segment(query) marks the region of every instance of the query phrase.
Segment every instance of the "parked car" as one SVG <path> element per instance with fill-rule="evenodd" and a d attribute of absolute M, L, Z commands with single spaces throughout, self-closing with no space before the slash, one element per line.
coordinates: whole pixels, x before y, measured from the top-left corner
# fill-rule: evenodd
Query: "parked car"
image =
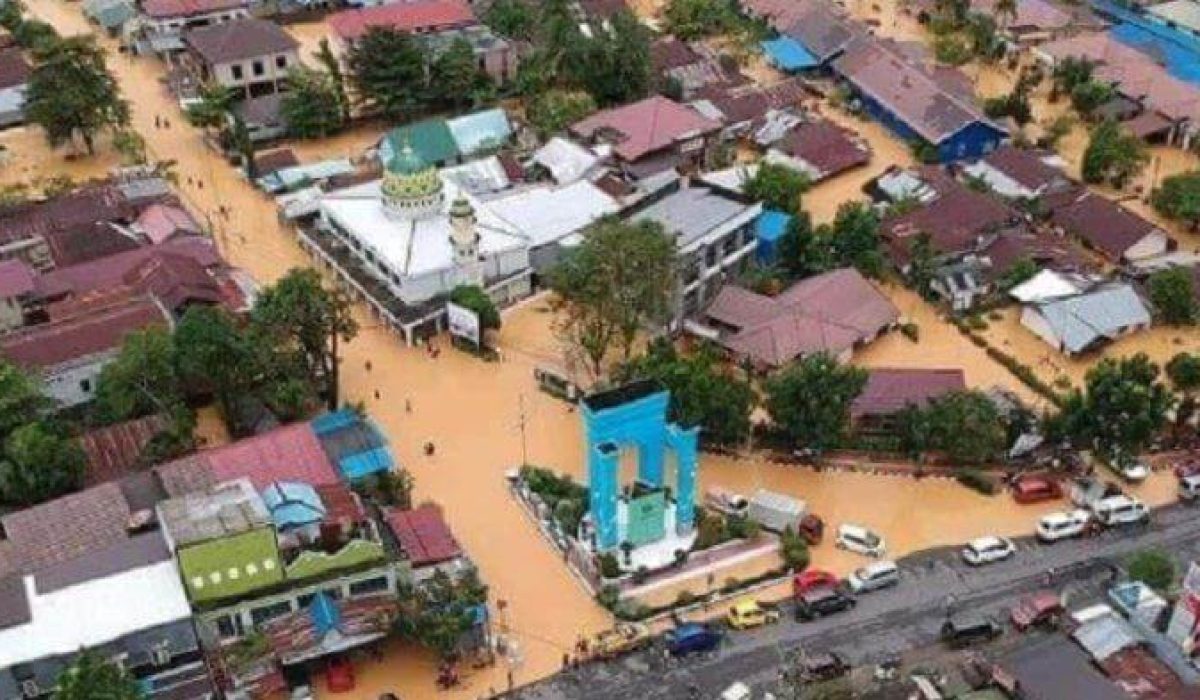
<path fill-rule="evenodd" d="M 805 654 L 798 662 L 798 670 L 800 678 L 806 682 L 823 682 L 846 675 L 851 668 L 845 661 L 843 657 L 836 653 L 828 652 L 829 653 Z"/>
<path fill-rule="evenodd" d="M 952 648 L 959 649 L 990 641 L 1000 636 L 1003 631 L 999 624 L 990 617 L 975 615 L 962 615 L 949 618 L 943 624 L 940 634 L 943 643 Z"/>
<path fill-rule="evenodd" d="M 1130 457 L 1122 457 L 1114 463 L 1114 467 L 1122 477 L 1127 481 L 1136 483 L 1146 480 L 1149 476 L 1151 471 L 1148 465 L 1144 461 Z"/>
<path fill-rule="evenodd" d="M 1014 555 L 1016 551 L 1015 545 L 1007 538 L 992 536 L 988 536 L 974 539 L 966 545 L 962 551 L 962 557 L 969 564 L 976 566 L 1002 561 Z"/>
<path fill-rule="evenodd" d="M 1183 501 L 1194 501 L 1200 494 L 1200 472 L 1179 477 L 1177 491 L 1179 499 Z"/>
<path fill-rule="evenodd" d="M 1092 504 L 1092 513 L 1097 522 L 1104 526 L 1109 527 L 1133 524 L 1142 524 L 1149 521 L 1149 509 L 1138 499 L 1124 495 L 1119 495 L 1102 499 Z"/>
<path fill-rule="evenodd" d="M 705 494 L 705 505 L 725 515 L 745 516 L 750 501 L 744 496 L 718 487 L 708 489 Z"/>
<path fill-rule="evenodd" d="M 838 548 L 873 557 L 881 557 L 886 551 L 886 544 L 882 537 L 864 527 L 852 524 L 841 524 L 837 530 L 836 544 Z"/>
<path fill-rule="evenodd" d="M 649 644 L 651 637 L 646 626 L 638 623 L 629 623 L 619 622 L 614 628 L 598 632 L 589 643 L 592 658 L 599 659 L 611 659 L 644 648 Z"/>
<path fill-rule="evenodd" d="M 842 581 L 834 574 L 825 570 L 815 569 L 809 569 L 795 575 L 793 579 L 793 595 L 797 597 L 812 589 L 823 587 L 838 587 Z"/>
<path fill-rule="evenodd" d="M 1027 504 L 1059 499 L 1064 495 L 1059 481 L 1052 476 L 1040 474 L 1021 475 L 1013 481 L 1011 489 L 1014 500 L 1019 503 Z"/>
<path fill-rule="evenodd" d="M 668 631 L 664 636 L 668 653 L 672 656 L 678 657 L 694 653 L 706 652 L 714 650 L 719 646 L 722 639 L 720 632 L 713 628 L 703 624 L 695 623 L 686 623 Z"/>
<path fill-rule="evenodd" d="M 754 628 L 779 621 L 780 614 L 778 610 L 764 607 L 754 600 L 750 599 L 743 599 L 736 602 L 730 609 L 727 615 L 727 621 L 730 627 L 741 630 Z"/>
<path fill-rule="evenodd" d="M 1121 488 L 1111 481 L 1106 481 L 1093 477 L 1084 477 L 1075 480 L 1070 490 L 1070 499 L 1076 507 L 1085 508 L 1090 508 L 1093 503 L 1102 499 L 1122 494 Z"/>
<path fill-rule="evenodd" d="M 753 700 L 754 695 L 750 687 L 741 681 L 737 681 L 726 688 L 720 695 L 720 700 Z"/>
<path fill-rule="evenodd" d="M 1039 540 L 1045 542 L 1054 542 L 1084 534 L 1091 520 L 1091 515 L 1088 511 L 1081 509 L 1051 513 L 1039 519 L 1036 529 L 1036 534 Z"/>
<path fill-rule="evenodd" d="M 855 599 L 849 595 L 834 587 L 823 587 L 813 589 L 797 597 L 796 604 L 796 620 L 801 621 L 810 621 L 820 617 L 851 609 L 856 605 Z"/>
<path fill-rule="evenodd" d="M 1010 612 L 1010 618 L 1014 626 L 1020 631 L 1024 631 L 1032 627 L 1055 622 L 1064 613 L 1064 608 L 1058 594 L 1053 591 L 1041 591 L 1020 599 Z"/>
<path fill-rule="evenodd" d="M 888 560 L 881 560 L 859 568 L 850 574 L 846 580 L 851 593 L 858 594 L 893 586 L 899 583 L 899 570 L 895 562 Z"/>

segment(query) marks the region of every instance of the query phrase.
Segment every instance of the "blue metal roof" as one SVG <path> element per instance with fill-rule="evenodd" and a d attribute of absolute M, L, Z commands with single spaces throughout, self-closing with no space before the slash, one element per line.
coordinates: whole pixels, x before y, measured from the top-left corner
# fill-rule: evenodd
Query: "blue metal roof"
<path fill-rule="evenodd" d="M 328 434 L 340 429 L 349 427 L 361 421 L 361 417 L 351 409 L 343 409 L 338 411 L 323 414 L 309 421 L 316 435 L 321 436 Z"/>
<path fill-rule="evenodd" d="M 311 485 L 301 482 L 293 482 L 275 481 L 263 489 L 262 498 L 270 513 L 273 522 L 279 530 L 284 530 L 316 524 L 324 518 L 326 511 L 320 497 Z"/>
<path fill-rule="evenodd" d="M 802 45 L 794 39 L 786 36 L 760 42 L 761 46 L 769 61 L 780 70 L 787 72 L 793 72 L 815 67 L 819 65 L 819 60 Z"/>
<path fill-rule="evenodd" d="M 470 155 L 480 151 L 493 149 L 503 145 L 512 135 L 511 126 L 503 109 L 493 108 L 448 120 L 446 124 L 460 153 Z"/>
<path fill-rule="evenodd" d="M 338 463 L 340 471 L 347 480 L 354 481 L 360 479 L 368 475 L 392 470 L 393 462 L 390 451 L 387 447 L 383 446 L 342 458 Z"/>

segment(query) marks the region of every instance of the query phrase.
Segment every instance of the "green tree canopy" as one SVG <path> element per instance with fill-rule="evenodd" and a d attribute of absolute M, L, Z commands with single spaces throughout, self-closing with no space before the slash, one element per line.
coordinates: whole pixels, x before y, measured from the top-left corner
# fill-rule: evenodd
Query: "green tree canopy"
<path fill-rule="evenodd" d="M 1200 387 L 1200 355 L 1184 352 L 1180 352 L 1171 358 L 1165 366 L 1166 374 L 1172 385 L 1182 396 L 1176 409 L 1175 423 L 1177 428 L 1187 424 L 1195 412 L 1196 404 L 1196 392 Z"/>
<path fill-rule="evenodd" d="M 171 332 L 163 328 L 153 327 L 133 332 L 125 336 L 118 356 L 102 368 L 97 387 L 95 409 L 104 420 L 114 422 L 158 412 L 169 412 L 183 405 L 185 400 L 185 391 L 176 361 L 176 349 Z"/>
<path fill-rule="evenodd" d="M 1194 294 L 1192 272 L 1190 268 L 1182 267 L 1173 267 L 1152 273 L 1148 281 L 1148 291 L 1150 300 L 1161 319 L 1171 325 L 1191 325 L 1197 321 L 1197 303 Z"/>
<path fill-rule="evenodd" d="M 650 55 L 651 32 L 628 10 L 622 10 L 612 17 L 606 30 L 597 31 L 590 37 L 583 37 L 575 50 L 569 55 L 568 68 L 569 82 L 587 90 L 600 105 L 624 104 L 646 96 L 652 87 Z"/>
<path fill-rule="evenodd" d="M 9 434 L 4 443 L 4 459 L 0 463 L 0 496 L 6 504 L 28 507 L 77 490 L 82 484 L 85 462 L 84 454 L 76 442 L 59 433 L 54 427 L 39 421 L 19 427 Z"/>
<path fill-rule="evenodd" d="M 625 361 L 630 359 L 637 332 L 642 328 L 660 325 L 668 319 L 674 297 L 676 280 L 675 243 L 656 222 L 644 221 L 633 223 L 610 217 L 598 222 L 585 231 L 583 242 L 550 273 L 550 285 L 564 304 L 564 312 L 559 328 L 571 344 L 589 360 L 592 371 L 598 378 L 602 372 L 604 359 L 611 348 L 621 347 Z"/>
<path fill-rule="evenodd" d="M 685 41 L 690 41 L 728 32 L 736 25 L 737 17 L 735 9 L 728 0 L 670 0 L 664 11 L 664 15 L 669 33 Z"/>
<path fill-rule="evenodd" d="M 288 90 L 284 93 L 280 105 L 280 111 L 290 134 L 300 139 L 312 139 L 323 138 L 341 130 L 346 125 L 343 101 L 335 80 L 327 73 L 304 67 L 292 69 L 287 78 Z"/>
<path fill-rule="evenodd" d="M 411 585 L 403 586 L 399 592 L 400 614 L 397 625 L 401 636 L 427 647 L 443 658 L 448 658 L 455 652 L 466 634 L 474 627 L 476 617 L 475 608 L 487 601 L 487 589 L 472 569 L 453 578 L 440 569 L 419 588 Z"/>
<path fill-rule="evenodd" d="M 848 422 L 850 405 L 861 392 L 867 380 L 867 372 L 860 368 L 843 365 L 826 353 L 807 356 L 765 381 L 766 406 L 774 422 L 793 442 L 796 447 L 811 449 L 819 453 L 836 445 L 843 436 Z"/>
<path fill-rule="evenodd" d="M 490 76 L 479 68 L 472 45 L 465 38 L 457 37 L 443 48 L 430 65 L 430 90 L 432 99 L 437 103 L 459 110 L 467 105 L 478 104 L 489 98 L 494 88 Z"/>
<path fill-rule="evenodd" d="M 485 15 L 485 23 L 497 33 L 508 38 L 528 41 L 533 38 L 536 27 L 536 14 L 531 4 L 522 0 L 497 0 L 490 5 Z"/>
<path fill-rule="evenodd" d="M 0 358 L 0 444 L 4 441 L 12 432 L 23 425 L 36 421 L 44 410 L 50 407 L 50 402 L 42 393 L 38 382 L 28 373 L 5 359 Z"/>
<path fill-rule="evenodd" d="M 50 144 L 56 147 L 79 136 L 84 142 L 89 154 L 95 153 L 95 136 L 104 129 L 117 130 L 129 124 L 129 105 L 121 96 L 119 87 L 107 69 L 104 52 L 91 36 L 77 36 L 53 42 L 38 52 L 25 96 L 25 114 L 28 120 L 42 127 Z"/>
<path fill-rule="evenodd" d="M 1139 139 L 1122 131 L 1120 126 L 1112 120 L 1105 120 L 1092 131 L 1091 138 L 1084 154 L 1081 168 L 1083 178 L 1086 182 L 1094 184 L 1107 182 L 1118 188 L 1124 187 L 1133 177 L 1140 173 L 1148 159 L 1144 143 Z"/>
<path fill-rule="evenodd" d="M 1131 556 L 1127 563 L 1127 572 L 1132 580 L 1140 581 L 1163 594 L 1169 592 L 1175 580 L 1176 570 L 1173 560 L 1169 553 L 1159 549 L 1145 549 L 1137 552 Z"/>
<path fill-rule="evenodd" d="M 58 700 L 141 700 L 143 694 L 136 679 L 125 672 L 122 668 L 105 660 L 92 650 L 85 650 L 58 676 L 54 697 Z"/>
<path fill-rule="evenodd" d="M 680 355 L 668 339 L 658 338 L 650 344 L 645 354 L 623 365 L 616 379 L 620 382 L 642 379 L 656 379 L 671 391 L 670 420 L 685 426 L 700 426 L 702 442 L 718 445 L 735 445 L 745 440 L 750 431 L 750 417 L 755 398 L 751 384 L 730 372 L 713 346 L 704 345 L 688 355 Z"/>
<path fill-rule="evenodd" d="M 855 267 L 866 276 L 879 279 L 883 275 L 886 265 L 880 246 L 878 231 L 879 221 L 874 211 L 867 205 L 860 201 L 843 202 L 838 209 L 832 226 L 823 226 L 818 228 L 818 237 L 825 237 L 830 243 L 834 259 L 838 265 Z"/>
<path fill-rule="evenodd" d="M 1080 57 L 1068 56 L 1057 62 L 1052 74 L 1053 85 L 1055 94 L 1062 93 L 1070 95 L 1078 85 L 1085 83 L 1091 80 L 1094 73 L 1095 63 L 1089 59 Z"/>
<path fill-rule="evenodd" d="M 1175 220 L 1182 221 L 1194 226 L 1200 219 L 1200 169 L 1173 175 L 1164 179 L 1161 186 L 1152 194 L 1152 202 L 1156 210 L 1162 215 Z"/>
<path fill-rule="evenodd" d="M 412 116 L 422 104 L 426 91 L 426 66 L 425 47 L 418 39 L 407 33 L 384 27 L 373 27 L 355 43 L 347 55 L 350 77 L 358 97 L 369 109 L 376 110 L 388 119 L 399 120 Z"/>
<path fill-rule="evenodd" d="M 818 239 L 812 225 L 810 215 L 802 211 L 792 216 L 784 235 L 780 240 L 778 251 L 778 263 L 790 279 L 804 278 L 831 269 L 834 265 L 831 249 L 826 241 Z"/>
<path fill-rule="evenodd" d="M 253 395 L 264 367 L 262 352 L 265 348 L 249 339 L 232 316 L 222 308 L 205 306 L 193 306 L 186 311 L 176 327 L 174 339 L 177 349 L 177 363 L 181 377 L 188 386 L 205 387 L 211 390 L 223 415 L 235 434 L 245 433 L 251 427 L 240 423 L 247 399 Z"/>
<path fill-rule="evenodd" d="M 955 462 L 973 464 L 987 462 L 1000 456 L 1006 446 L 1007 434 L 1003 419 L 995 405 L 987 395 L 977 391 L 960 391 L 948 394 L 933 402 L 927 410 L 932 447 L 942 451 Z"/>
<path fill-rule="evenodd" d="M 751 199 L 763 202 L 764 206 L 782 212 L 795 215 L 802 211 L 801 197 L 809 189 L 811 184 L 807 176 L 795 169 L 776 163 L 760 162 L 754 175 L 743 183 L 742 189 L 744 194 Z"/>
<path fill-rule="evenodd" d="M 474 285 L 459 285 L 452 290 L 449 297 L 450 301 L 473 311 L 479 316 L 480 324 L 483 329 L 500 329 L 502 321 L 500 314 L 491 298 L 481 287 Z"/>
<path fill-rule="evenodd" d="M 1074 86 L 1070 92 L 1071 101 L 1073 106 L 1083 117 L 1090 117 L 1094 111 L 1112 99 L 1116 94 L 1115 88 L 1109 83 L 1099 80 L 1091 79 Z"/>
<path fill-rule="evenodd" d="M 581 120 L 597 110 L 597 105 L 589 93 L 581 90 L 567 90 L 554 88 L 539 93 L 530 101 L 526 111 L 527 119 L 543 138 L 565 130 L 569 125 Z"/>
<path fill-rule="evenodd" d="M 1108 455 L 1117 450 L 1134 455 L 1144 449 L 1159 432 L 1172 402 L 1171 394 L 1159 379 L 1159 368 L 1143 353 L 1118 359 L 1106 358 L 1087 372 L 1085 391 L 1075 390 L 1067 396 L 1056 424 L 1061 433 L 1081 444 L 1093 446 Z"/>

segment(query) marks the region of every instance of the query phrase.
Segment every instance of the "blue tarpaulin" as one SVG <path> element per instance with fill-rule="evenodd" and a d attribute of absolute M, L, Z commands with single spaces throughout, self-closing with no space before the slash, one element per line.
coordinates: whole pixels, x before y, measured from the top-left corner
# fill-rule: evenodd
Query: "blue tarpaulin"
<path fill-rule="evenodd" d="M 766 209 L 755 222 L 755 234 L 758 241 L 756 252 L 757 258 L 760 263 L 768 265 L 773 263 L 776 259 L 778 242 L 786 232 L 792 217 L 782 212 Z"/>
<path fill-rule="evenodd" d="M 350 481 L 355 481 L 371 474 L 388 471 L 392 468 L 393 463 L 389 449 L 386 446 L 347 456 L 339 460 L 339 468 L 343 476 Z"/>
<path fill-rule="evenodd" d="M 778 69 L 787 72 L 794 72 L 816 67 L 820 62 L 806 48 L 794 39 L 785 36 L 761 42 L 761 46 L 769 61 Z"/>
<path fill-rule="evenodd" d="M 355 425 L 363 419 L 357 413 L 349 409 L 344 409 L 334 412 L 326 413 L 313 419 L 311 425 L 315 433 L 319 436 L 327 435 L 337 430 Z"/>
<path fill-rule="evenodd" d="M 323 591 L 315 594 L 311 602 L 310 613 L 314 628 L 319 635 L 323 636 L 336 629 L 340 622 L 340 611 L 335 602 Z"/>

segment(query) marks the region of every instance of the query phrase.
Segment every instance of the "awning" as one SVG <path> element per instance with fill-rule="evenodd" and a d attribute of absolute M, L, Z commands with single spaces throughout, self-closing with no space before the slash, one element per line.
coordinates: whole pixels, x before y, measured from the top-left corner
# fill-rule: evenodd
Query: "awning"
<path fill-rule="evenodd" d="M 1173 124 L 1170 120 L 1154 111 L 1147 111 L 1123 123 L 1124 128 L 1137 138 L 1144 139 L 1160 135 L 1172 128 Z"/>

